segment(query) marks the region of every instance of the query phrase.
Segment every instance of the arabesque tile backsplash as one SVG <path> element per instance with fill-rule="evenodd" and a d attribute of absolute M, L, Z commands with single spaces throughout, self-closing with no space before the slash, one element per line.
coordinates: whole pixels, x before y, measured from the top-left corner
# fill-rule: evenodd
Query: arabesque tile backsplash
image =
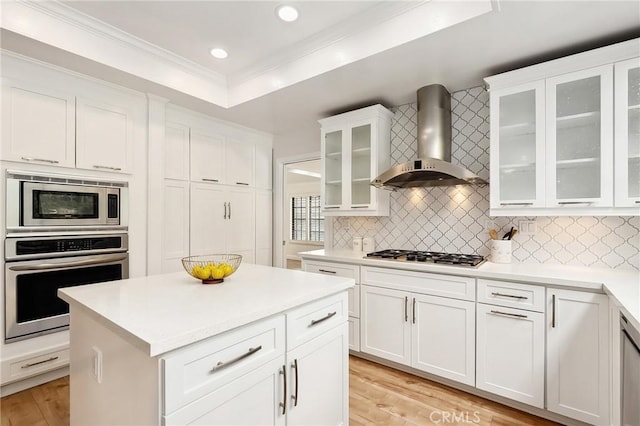
<path fill-rule="evenodd" d="M 326 220 L 334 220 L 334 248 L 350 248 L 353 236 L 374 237 L 377 249 L 394 248 L 469 253 L 489 255 L 489 237 L 485 229 L 485 222 L 492 219 L 504 233 L 523 219 L 536 220 L 537 232 L 533 235 L 515 235 L 513 249 L 514 261 L 549 263 L 640 270 L 640 217 L 540 217 L 534 218 L 512 217 L 489 218 L 489 187 L 462 186 L 443 188 L 416 188 L 399 190 L 391 194 L 389 217 L 339 217 Z M 452 162 L 463 165 L 485 179 L 489 179 L 489 96 L 482 86 L 452 93 Z M 396 164 L 416 157 L 416 103 L 394 107 L 395 115 L 392 122 L 391 151 L 391 163 Z"/>

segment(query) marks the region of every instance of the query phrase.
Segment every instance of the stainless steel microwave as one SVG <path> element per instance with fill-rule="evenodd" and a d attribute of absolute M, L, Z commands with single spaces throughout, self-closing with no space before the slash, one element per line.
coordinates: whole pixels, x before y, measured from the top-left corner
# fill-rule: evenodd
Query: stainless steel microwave
<path fill-rule="evenodd" d="M 109 181 L 102 179 L 56 175 L 37 175 L 8 171 L 6 180 L 7 232 L 15 231 L 40 229 L 44 230 L 112 228 L 126 229 L 128 220 L 128 186 L 126 182 Z"/>

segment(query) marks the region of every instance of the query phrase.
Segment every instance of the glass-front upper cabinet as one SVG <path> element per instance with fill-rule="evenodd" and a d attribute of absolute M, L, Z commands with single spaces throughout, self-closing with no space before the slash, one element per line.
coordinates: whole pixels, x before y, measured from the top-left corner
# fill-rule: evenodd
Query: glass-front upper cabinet
<path fill-rule="evenodd" d="M 498 209 L 545 207 L 545 175 L 544 94 L 545 84 L 543 79 L 535 82 L 507 89 L 497 90 L 492 94 L 490 107 L 491 123 L 491 205 Z"/>
<path fill-rule="evenodd" d="M 323 188 L 323 201 L 325 209 L 338 209 L 342 204 L 342 189 L 343 185 L 342 176 L 342 165 L 343 161 L 342 142 L 343 134 L 342 130 L 335 130 L 323 134 L 324 143 L 322 146 L 322 152 Z"/>
<path fill-rule="evenodd" d="M 640 207 L 640 58 L 615 63 L 615 160 L 614 164 L 615 176 L 615 206 L 620 207 Z"/>
<path fill-rule="evenodd" d="M 613 87 L 613 65 L 608 65 L 546 79 L 547 114 L 546 118 L 547 196 L 550 206 L 566 207 L 587 206 L 611 206 L 613 201 Z"/>
<path fill-rule="evenodd" d="M 390 129 L 393 113 L 379 104 L 320 120 L 322 128 L 321 135 L 322 174 L 321 179 L 323 214 L 331 216 L 389 216 L 389 191 L 372 187 L 370 182 L 389 167 L 390 153 Z"/>

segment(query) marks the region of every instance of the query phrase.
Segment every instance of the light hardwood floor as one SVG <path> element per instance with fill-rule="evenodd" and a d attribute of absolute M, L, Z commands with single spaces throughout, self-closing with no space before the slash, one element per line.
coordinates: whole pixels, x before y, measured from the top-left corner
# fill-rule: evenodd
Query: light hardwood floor
<path fill-rule="evenodd" d="M 350 356 L 350 426 L 381 425 L 387 426 L 400 425 L 412 426 L 437 424 L 442 425 L 479 425 L 500 426 L 555 425 L 551 422 L 463 392 L 402 372 L 366 360 Z M 0 408 L 1 426 L 69 426 L 69 378 L 65 377 L 34 388 L 5 397 L 0 400 Z"/>

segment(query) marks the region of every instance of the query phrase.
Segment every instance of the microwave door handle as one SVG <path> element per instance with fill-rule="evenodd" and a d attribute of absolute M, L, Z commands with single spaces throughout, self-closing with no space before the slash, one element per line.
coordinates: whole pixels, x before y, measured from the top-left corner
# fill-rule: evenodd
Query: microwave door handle
<path fill-rule="evenodd" d="M 94 257 L 86 260 L 72 262 L 58 263 L 42 263 L 31 265 L 21 265 L 9 266 L 8 269 L 15 271 L 26 271 L 43 270 L 58 269 L 79 266 L 95 265 L 121 261 L 127 259 L 127 254 L 119 254 L 117 255 L 106 255 L 98 258 Z"/>

